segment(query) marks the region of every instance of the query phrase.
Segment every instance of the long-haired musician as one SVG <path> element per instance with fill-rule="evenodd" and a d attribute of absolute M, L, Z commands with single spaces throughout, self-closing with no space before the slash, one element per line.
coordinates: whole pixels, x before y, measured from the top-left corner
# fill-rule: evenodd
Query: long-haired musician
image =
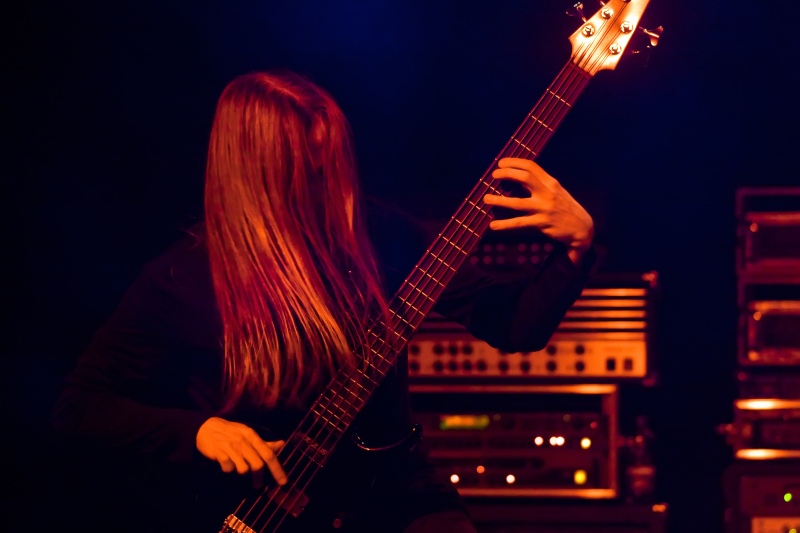
<path fill-rule="evenodd" d="M 359 367 L 357 346 L 365 343 L 367 320 L 388 314 L 387 303 L 431 241 L 409 217 L 360 196 L 350 131 L 344 115 L 329 94 L 305 78 L 289 72 L 259 72 L 235 78 L 219 98 L 208 150 L 204 220 L 161 256 L 148 263 L 69 373 L 54 414 L 55 425 L 84 461 L 75 471 L 94 470 L 91 498 L 77 499 L 75 513 L 86 531 L 221 531 L 222 522 L 237 506 L 225 507 L 230 495 L 292 486 L 294 473 L 280 458 L 288 437 L 339 369 Z M 435 311 L 466 326 L 473 335 L 509 352 L 541 349 L 584 286 L 594 261 L 591 249 L 593 226 L 591 216 L 550 176 L 531 160 L 501 159 L 492 178 L 520 183 L 531 195 L 513 198 L 489 194 L 482 201 L 517 211 L 519 216 L 491 222 L 492 230 L 532 227 L 561 243 L 541 266 L 527 275 L 502 281 L 466 262 L 435 303 Z M 437 480 L 422 447 L 392 452 L 385 461 L 372 459 L 344 439 L 307 492 L 310 500 L 306 511 L 281 523 L 284 530 L 317 531 L 336 526 L 343 531 L 474 532 L 458 494 L 446 480 Z M 353 423 L 364 442 L 380 447 L 401 440 L 412 424 L 404 352 Z"/>

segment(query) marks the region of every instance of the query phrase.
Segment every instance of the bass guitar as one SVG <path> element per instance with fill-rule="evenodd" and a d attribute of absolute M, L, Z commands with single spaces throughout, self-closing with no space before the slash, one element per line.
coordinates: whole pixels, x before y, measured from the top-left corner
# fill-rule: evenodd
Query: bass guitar
<path fill-rule="evenodd" d="M 288 475 L 288 484 L 281 486 L 273 484 L 246 498 L 228 515 L 221 526 L 220 533 L 261 533 L 292 530 L 291 523 L 301 515 L 309 502 L 308 489 L 346 434 L 352 436 L 351 425 L 462 263 L 469 255 L 493 219 L 492 209 L 481 200 L 489 193 L 511 196 L 511 188 L 489 177 L 501 158 L 511 157 L 535 159 L 572 108 L 592 77 L 600 71 L 615 69 L 636 31 L 645 31 L 655 46 L 659 33 L 638 27 L 649 0 L 609 0 L 590 18 L 584 17 L 579 3 L 574 8 L 584 23 L 569 37 L 573 50 L 568 61 L 478 181 L 398 290 L 389 304 L 389 316 L 371 321 L 367 330 L 368 342 L 357 348 L 358 361 L 364 361 L 357 369 L 339 372 L 319 397 L 288 439 L 278 458 Z M 419 432 L 416 427 L 398 447 L 412 444 Z M 358 447 L 367 448 L 356 437 Z"/>

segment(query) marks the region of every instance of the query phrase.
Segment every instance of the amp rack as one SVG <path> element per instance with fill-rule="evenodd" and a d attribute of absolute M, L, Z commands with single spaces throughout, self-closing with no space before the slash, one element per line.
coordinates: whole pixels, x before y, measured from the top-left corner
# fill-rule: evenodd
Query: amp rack
<path fill-rule="evenodd" d="M 605 287 L 598 282 L 586 288 L 568 311 L 545 348 L 539 351 L 508 353 L 472 336 L 464 327 L 435 314 L 426 319 L 409 342 L 409 374 L 412 380 L 441 379 L 476 379 L 537 378 L 597 381 L 652 381 L 652 330 L 655 292 L 657 288 L 657 273 L 612 278 L 613 287 L 607 277 Z"/>

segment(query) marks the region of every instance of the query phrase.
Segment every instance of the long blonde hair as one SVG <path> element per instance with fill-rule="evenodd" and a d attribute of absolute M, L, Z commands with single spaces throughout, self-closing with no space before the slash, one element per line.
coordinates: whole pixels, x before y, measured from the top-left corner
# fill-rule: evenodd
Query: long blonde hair
<path fill-rule="evenodd" d="M 214 290 L 223 325 L 224 367 L 226 388 L 224 409 L 232 409 L 245 394 L 258 405 L 273 407 L 279 402 L 298 406 L 342 365 L 354 366 L 353 343 L 364 341 L 365 318 L 387 307 L 374 256 L 361 216 L 357 174 L 348 122 L 330 94 L 296 73 L 260 72 L 237 77 L 224 90 L 218 102 L 210 138 L 205 185 L 205 220 Z"/>

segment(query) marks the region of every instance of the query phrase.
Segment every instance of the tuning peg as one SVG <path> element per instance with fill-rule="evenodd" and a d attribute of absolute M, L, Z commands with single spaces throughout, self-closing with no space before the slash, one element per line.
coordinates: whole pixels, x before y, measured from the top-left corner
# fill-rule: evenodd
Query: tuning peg
<path fill-rule="evenodd" d="M 583 22 L 588 21 L 584 14 L 583 10 L 584 6 L 581 2 L 579 2 L 575 4 L 574 3 L 573 7 L 566 11 L 567 16 L 579 16 Z"/>
<path fill-rule="evenodd" d="M 663 26 L 659 26 L 654 30 L 649 30 L 640 26 L 639 28 L 642 32 L 649 37 L 650 41 L 650 46 L 655 48 L 658 44 L 660 37 L 664 30 Z"/>

